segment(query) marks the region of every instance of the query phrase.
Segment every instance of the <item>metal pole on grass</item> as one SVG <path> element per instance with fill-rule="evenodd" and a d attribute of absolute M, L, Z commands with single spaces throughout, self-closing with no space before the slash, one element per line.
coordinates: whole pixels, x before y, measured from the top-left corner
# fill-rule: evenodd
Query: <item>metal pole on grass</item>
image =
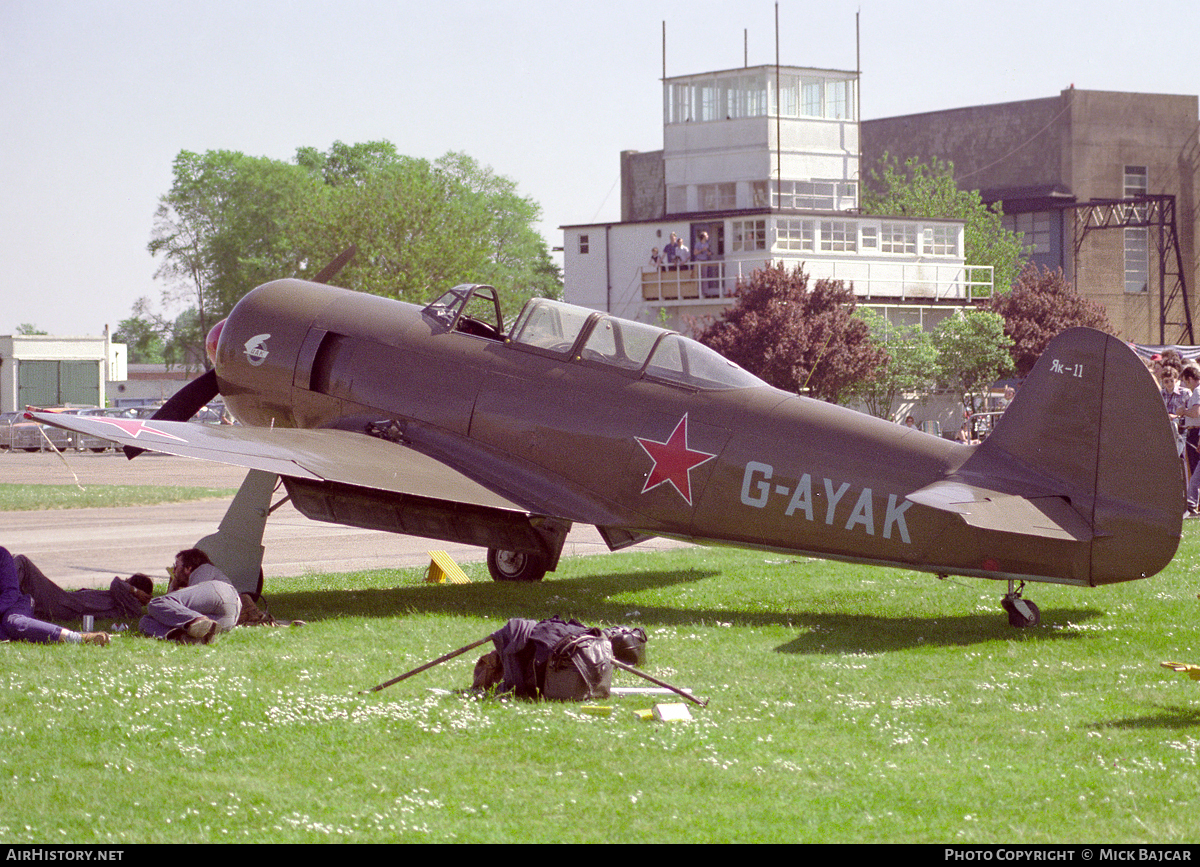
<path fill-rule="evenodd" d="M 367 691 L 360 691 L 359 694 L 379 691 L 398 682 L 449 660 L 491 641 L 490 633 L 488 636 L 444 655 L 383 683 L 379 684 Z"/>
<path fill-rule="evenodd" d="M 701 707 L 706 707 L 708 703 L 707 699 L 702 700 L 697 698 L 689 693 L 645 673 L 633 667 L 618 661 L 614 659 L 611 664 L 616 668 L 629 672 L 657 685 L 667 689 L 695 703 Z"/>

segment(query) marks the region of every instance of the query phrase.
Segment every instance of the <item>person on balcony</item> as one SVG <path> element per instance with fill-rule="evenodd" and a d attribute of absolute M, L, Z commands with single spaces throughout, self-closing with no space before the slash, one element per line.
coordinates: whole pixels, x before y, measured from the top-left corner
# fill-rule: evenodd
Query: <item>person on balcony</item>
<path fill-rule="evenodd" d="M 677 235 L 673 231 L 670 235 L 670 241 L 664 248 L 663 252 L 668 270 L 677 270 L 679 266 L 686 263 L 690 257 L 690 252 L 688 248 Z"/>

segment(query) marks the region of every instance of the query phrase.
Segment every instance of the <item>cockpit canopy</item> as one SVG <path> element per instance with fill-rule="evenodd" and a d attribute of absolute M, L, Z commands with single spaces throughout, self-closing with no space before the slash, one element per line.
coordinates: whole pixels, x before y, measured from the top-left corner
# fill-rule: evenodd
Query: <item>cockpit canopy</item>
<path fill-rule="evenodd" d="M 480 337 L 502 340 L 515 347 L 563 358 L 567 362 L 603 365 L 629 374 L 705 390 L 757 387 L 765 383 L 712 350 L 682 335 L 648 324 L 617 318 L 605 313 L 544 298 L 529 299 L 505 338 L 498 300 L 493 287 L 464 285 L 453 288 L 425 308 L 424 314 L 448 328 Z"/>

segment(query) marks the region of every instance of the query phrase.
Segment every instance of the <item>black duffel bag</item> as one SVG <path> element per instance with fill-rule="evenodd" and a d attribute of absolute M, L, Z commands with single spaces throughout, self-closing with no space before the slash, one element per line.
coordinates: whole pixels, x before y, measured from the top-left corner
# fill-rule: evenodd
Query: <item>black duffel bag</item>
<path fill-rule="evenodd" d="M 581 633 L 564 637 L 552 648 L 545 670 L 543 696 L 549 700 L 582 701 L 610 696 L 613 652 L 609 639 L 596 629 Z"/>
<path fill-rule="evenodd" d="M 646 650 L 647 635 L 644 629 L 640 627 L 612 626 L 604 629 L 603 633 L 609 640 L 612 646 L 613 657 L 618 661 L 631 666 L 639 666 L 644 663 Z"/>

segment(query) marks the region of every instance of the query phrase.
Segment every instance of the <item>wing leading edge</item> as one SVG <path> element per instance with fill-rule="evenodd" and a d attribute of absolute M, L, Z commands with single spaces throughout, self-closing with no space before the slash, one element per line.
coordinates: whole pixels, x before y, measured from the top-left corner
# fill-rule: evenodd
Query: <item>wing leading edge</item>
<path fill-rule="evenodd" d="M 131 446 L 270 472 L 281 476 L 313 482 L 327 482 L 402 495 L 432 498 L 499 510 L 525 512 L 526 508 L 478 483 L 452 467 L 402 445 L 354 432 L 332 429 L 277 429 L 201 425 L 188 422 L 116 419 L 31 412 L 26 415 L 39 422 Z"/>

